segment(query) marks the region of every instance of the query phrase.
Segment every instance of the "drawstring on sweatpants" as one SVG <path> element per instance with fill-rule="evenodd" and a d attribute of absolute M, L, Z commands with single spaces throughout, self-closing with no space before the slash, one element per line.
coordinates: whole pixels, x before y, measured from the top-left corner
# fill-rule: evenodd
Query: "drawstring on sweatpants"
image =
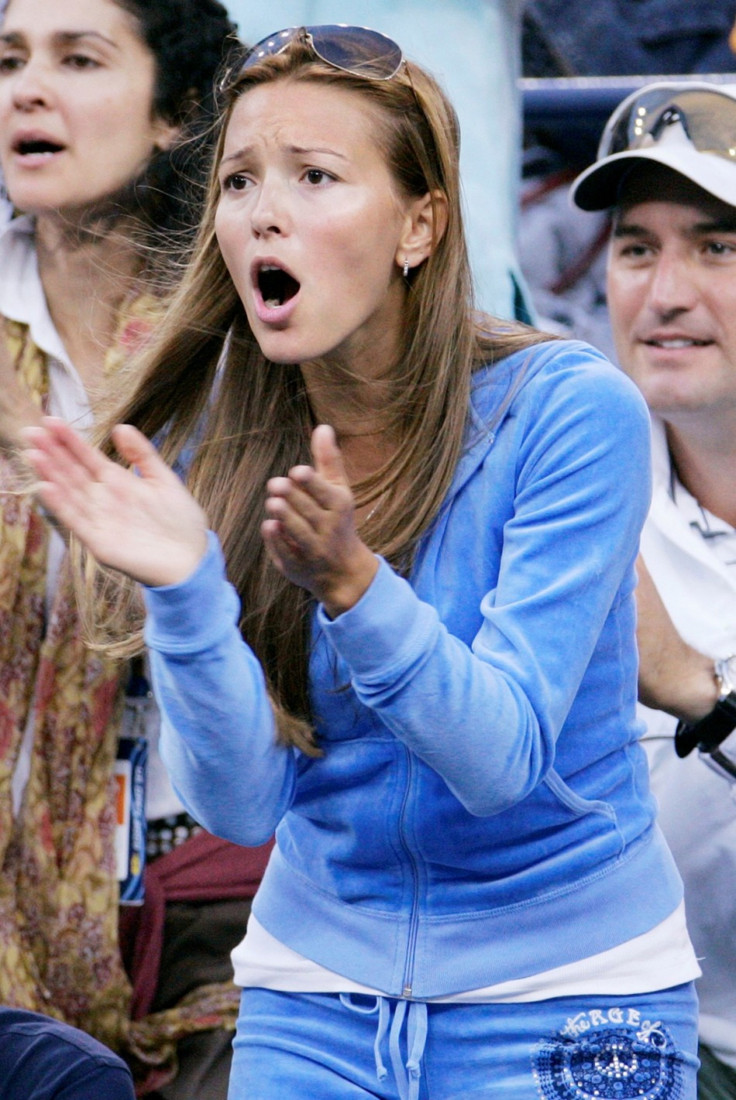
<path fill-rule="evenodd" d="M 428 1028 L 427 1005 L 421 1001 L 409 1001 L 377 996 L 373 1005 L 369 1008 L 354 1000 L 352 994 L 340 994 L 340 1000 L 347 1008 L 365 1014 L 378 1014 L 374 1051 L 377 1079 L 382 1082 L 389 1075 L 382 1057 L 381 1047 L 388 1032 L 389 1036 L 389 1056 L 400 1100 L 418 1100 L 422 1060 L 425 1048 Z M 403 1063 L 400 1042 L 405 1020 L 406 1030 L 407 1060 Z"/>
<path fill-rule="evenodd" d="M 378 997 L 379 1016 L 378 1023 L 374 1045 L 374 1055 L 375 1059 L 377 1076 L 379 1081 L 383 1080 L 388 1076 L 388 1072 L 382 1060 L 381 1051 L 381 1044 L 385 1037 L 389 1027 L 390 1017 L 390 1002 L 384 997 Z"/>

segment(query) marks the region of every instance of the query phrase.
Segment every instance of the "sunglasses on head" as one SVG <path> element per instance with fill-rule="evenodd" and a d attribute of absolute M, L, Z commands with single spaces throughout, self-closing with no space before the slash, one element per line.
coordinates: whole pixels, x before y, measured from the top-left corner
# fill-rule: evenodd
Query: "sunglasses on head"
<path fill-rule="evenodd" d="M 736 163 L 736 99 L 712 86 L 693 84 L 689 86 L 674 84 L 645 88 L 623 101 L 608 121 L 602 136 L 598 152 L 598 159 L 614 154 L 651 147 L 661 139 L 670 125 L 679 124 L 697 152 L 717 155 Z"/>
<path fill-rule="evenodd" d="M 246 71 L 266 58 L 280 54 L 294 41 L 300 41 L 309 47 L 317 58 L 334 68 L 372 80 L 388 80 L 397 74 L 404 60 L 401 48 L 392 40 L 380 32 L 361 27 L 337 24 L 295 27 L 285 29 L 271 34 L 252 47 L 245 58 L 225 79 L 222 86 L 230 86 Z"/>

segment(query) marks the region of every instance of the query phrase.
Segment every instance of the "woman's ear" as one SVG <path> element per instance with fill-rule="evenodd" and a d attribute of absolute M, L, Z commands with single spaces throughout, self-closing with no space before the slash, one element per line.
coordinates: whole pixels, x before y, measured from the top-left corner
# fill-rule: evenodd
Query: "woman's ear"
<path fill-rule="evenodd" d="M 429 257 L 446 230 L 448 216 L 447 211 L 447 199 L 443 191 L 438 190 L 415 199 L 410 202 L 406 210 L 405 221 L 396 254 L 396 263 L 405 271 L 417 267 Z"/>
<path fill-rule="evenodd" d="M 176 142 L 181 135 L 181 125 L 177 123 L 169 122 L 162 118 L 156 121 L 154 128 L 155 139 L 154 144 L 155 149 L 159 151 L 166 151 Z"/>
<path fill-rule="evenodd" d="M 200 101 L 196 87 L 190 87 L 187 91 L 178 105 L 175 113 L 180 121 L 173 122 L 160 115 L 155 118 L 154 128 L 156 135 L 155 146 L 158 151 L 167 151 L 181 137 L 187 126 L 188 120 L 194 118 L 200 106 Z"/>

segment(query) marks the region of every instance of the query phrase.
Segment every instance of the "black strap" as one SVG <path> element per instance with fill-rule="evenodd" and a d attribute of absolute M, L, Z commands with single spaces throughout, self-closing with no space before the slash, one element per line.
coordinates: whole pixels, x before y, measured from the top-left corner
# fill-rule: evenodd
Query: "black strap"
<path fill-rule="evenodd" d="M 694 748 L 699 747 L 706 752 L 713 752 L 736 727 L 736 692 L 732 692 L 718 701 L 712 711 L 696 723 L 688 723 L 682 720 L 678 722 L 675 735 L 675 749 L 678 757 L 685 758 Z"/>

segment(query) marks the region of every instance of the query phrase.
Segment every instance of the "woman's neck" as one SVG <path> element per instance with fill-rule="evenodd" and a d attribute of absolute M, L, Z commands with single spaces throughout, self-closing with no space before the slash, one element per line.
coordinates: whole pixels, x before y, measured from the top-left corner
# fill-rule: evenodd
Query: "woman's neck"
<path fill-rule="evenodd" d="M 349 481 L 353 484 L 371 475 L 388 461 L 396 448 L 396 431 L 389 418 L 394 385 L 385 378 L 364 377 L 328 362 L 302 364 L 302 370 L 313 414 L 317 422 L 331 425 L 335 431 L 343 456 Z"/>
<path fill-rule="evenodd" d="M 105 357 L 114 337 L 120 303 L 135 285 L 141 266 L 140 256 L 130 239 L 119 226 L 98 232 L 72 224 L 62 219 L 43 216 L 36 219 L 36 243 L 40 276 L 51 318 L 69 356 L 88 391 L 93 390 L 102 377 Z"/>

